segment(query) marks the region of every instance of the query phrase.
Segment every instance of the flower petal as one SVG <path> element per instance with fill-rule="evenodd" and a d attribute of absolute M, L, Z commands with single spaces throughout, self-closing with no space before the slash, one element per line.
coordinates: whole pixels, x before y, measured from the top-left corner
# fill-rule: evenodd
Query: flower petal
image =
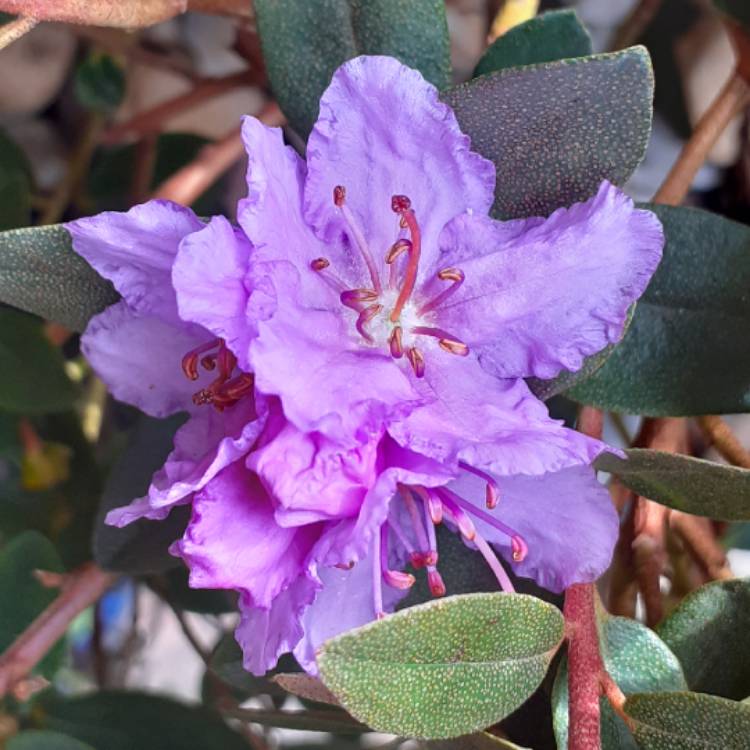
<path fill-rule="evenodd" d="M 119 400 L 136 406 L 146 413 L 156 417 L 165 417 L 192 407 L 191 395 L 203 385 L 207 385 L 210 379 L 203 375 L 204 381 L 189 381 L 182 372 L 181 360 L 188 351 L 205 342 L 206 332 L 198 326 L 179 322 L 172 324 L 159 315 L 149 315 L 134 311 L 127 302 L 122 301 L 111 306 L 92 319 L 81 339 L 81 349 L 93 368 L 107 385 L 112 395 Z"/>
<path fill-rule="evenodd" d="M 472 518 L 479 532 L 497 547 L 510 563 L 516 574 L 534 579 L 540 586 L 559 593 L 574 583 L 594 582 L 609 567 L 619 528 L 618 517 L 607 489 L 597 481 L 595 472 L 589 467 L 577 466 L 538 476 L 509 476 L 499 479 L 500 502 L 491 514 L 520 534 L 528 544 L 528 554 L 521 563 L 512 562 L 509 538 L 494 527 L 476 518 Z M 466 475 L 450 488 L 480 508 L 484 508 L 484 485 L 478 478 Z"/>
<path fill-rule="evenodd" d="M 203 224 L 191 210 L 168 201 L 154 200 L 134 207 L 127 212 L 107 212 L 68 223 L 66 227 L 73 237 L 73 249 L 93 266 L 100 275 L 112 281 L 115 287 L 133 309 L 145 314 L 151 314 L 173 322 L 178 321 L 175 297 L 171 282 L 171 269 L 180 241 L 187 235 L 202 228 Z"/>
<path fill-rule="evenodd" d="M 439 326 L 455 334 L 477 354 L 484 368 L 501 377 L 553 377 L 563 369 L 577 371 L 586 357 L 621 339 L 629 307 L 644 291 L 659 262 L 664 241 L 662 227 L 653 213 L 635 209 L 631 200 L 617 188 L 604 181 L 597 195 L 587 202 L 554 212 L 549 218 L 503 223 L 467 214 L 455 218 L 442 233 L 440 267 L 459 265 L 466 277 L 462 287 L 435 312 Z"/>
<path fill-rule="evenodd" d="M 234 589 L 244 594 L 247 605 L 269 608 L 275 597 L 306 572 L 306 560 L 320 532 L 319 526 L 313 525 L 300 528 L 282 528 L 275 522 L 273 504 L 255 475 L 244 467 L 239 460 L 223 470 L 194 497 L 192 518 L 182 539 L 173 546 L 174 552 L 184 559 L 190 570 L 190 587 Z"/>
<path fill-rule="evenodd" d="M 269 608 L 265 609 L 249 604 L 245 597 L 240 597 L 241 620 L 235 632 L 235 636 L 243 651 L 243 662 L 245 669 L 254 674 L 260 676 L 276 666 L 279 656 L 292 650 L 303 636 L 301 618 L 306 608 L 311 604 L 321 584 L 312 576 L 308 575 L 297 579 L 286 589 L 278 595 Z"/>
<path fill-rule="evenodd" d="M 235 228 L 223 217 L 214 217 L 204 228 L 185 237 L 181 243 L 172 271 L 172 280 L 176 293 L 180 318 L 202 325 L 217 337 L 224 339 L 228 347 L 238 357 L 240 368 L 248 371 L 247 348 L 252 329 L 247 324 L 246 311 L 249 295 L 246 285 L 251 246 L 243 232 Z"/>
<path fill-rule="evenodd" d="M 534 397 L 523 380 L 503 379 L 496 378 L 484 371 L 473 357 L 456 357 L 436 348 L 426 353 L 425 377 L 416 382 L 427 403 L 398 422 L 391 424 L 387 430 L 402 445 L 431 458 L 454 465 L 461 460 L 473 466 L 500 474 L 540 474 L 579 464 L 589 464 L 599 453 L 610 449 L 606 444 L 564 427 L 561 421 L 551 419 L 544 404 Z"/>
<path fill-rule="evenodd" d="M 360 225 L 373 254 L 382 258 L 398 235 L 398 218 L 391 209 L 392 195 L 408 195 L 421 228 L 423 264 L 426 268 L 437 254 L 439 232 L 450 219 L 466 209 L 486 215 L 494 199 L 495 170 L 493 164 L 470 150 L 470 139 L 461 132 L 452 110 L 438 100 L 438 91 L 416 71 L 389 57 L 363 57 L 349 60 L 335 72 L 331 83 L 321 99 L 319 118 L 309 138 L 307 151 L 308 173 L 305 189 L 305 215 L 322 239 L 331 245 L 340 243 L 345 226 L 340 211 L 333 203 L 333 188 L 338 185 L 346 187 L 346 202 Z M 360 262 L 359 280 L 366 278 L 365 266 Z"/>

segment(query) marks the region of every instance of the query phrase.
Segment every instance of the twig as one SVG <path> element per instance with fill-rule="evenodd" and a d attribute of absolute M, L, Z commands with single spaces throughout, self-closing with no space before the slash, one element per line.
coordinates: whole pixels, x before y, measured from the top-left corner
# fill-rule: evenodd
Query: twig
<path fill-rule="evenodd" d="M 100 598 L 115 582 L 116 576 L 101 569 L 93 563 L 88 563 L 70 574 L 64 584 L 59 595 L 27 628 L 0 657 L 0 697 L 4 696 L 26 677 L 66 631 L 76 616 Z"/>
<path fill-rule="evenodd" d="M 659 10 L 662 4 L 662 0 L 641 0 L 626 19 L 619 29 L 611 46 L 612 51 L 621 50 L 636 43 L 650 24 L 656 14 Z"/>
<path fill-rule="evenodd" d="M 645 498 L 639 497 L 636 504 L 634 526 L 635 535 L 632 544 L 634 571 L 643 598 L 647 624 L 652 627 L 663 618 L 664 610 L 660 586 L 660 578 L 667 560 L 666 545 L 666 525 L 668 509 Z"/>
<path fill-rule="evenodd" d="M 28 16 L 22 16 L 0 27 L 0 50 L 6 47 L 29 32 L 39 23 L 38 19 Z"/>
<path fill-rule="evenodd" d="M 234 16 L 244 18 L 251 18 L 254 16 L 252 0 L 188 0 L 188 10 L 192 11 L 222 15 Z"/>
<path fill-rule="evenodd" d="M 132 203 L 140 203 L 147 199 L 153 179 L 157 156 L 158 133 L 151 133 L 138 141 L 135 147 L 135 160 L 130 189 Z"/>
<path fill-rule="evenodd" d="M 87 0 L 18 0 L 0 0 L 0 10 L 9 13 L 31 16 L 40 20 L 113 27 L 130 28 L 149 26 L 169 19 L 186 11 L 187 0 L 120 0 L 116 2 L 93 2 Z"/>
<path fill-rule="evenodd" d="M 669 512 L 668 520 L 670 527 L 682 540 L 693 558 L 704 571 L 710 580 L 724 580 L 734 577 L 728 563 L 724 549 L 717 540 L 710 519 L 698 517 L 675 510 Z"/>
<path fill-rule="evenodd" d="M 236 128 L 219 141 L 202 148 L 195 160 L 181 169 L 163 183 L 155 192 L 152 197 L 174 201 L 188 206 L 193 202 L 244 154 L 240 128 Z M 285 121 L 276 102 L 270 102 L 258 116 L 258 119 L 268 125 L 281 125 Z"/>
<path fill-rule="evenodd" d="M 730 463 L 741 468 L 750 469 L 750 454 L 741 443 L 724 420 L 718 416 L 707 415 L 697 418 L 698 424 L 705 436 L 721 455 Z"/>
<path fill-rule="evenodd" d="M 190 91 L 161 103 L 150 109 L 137 114 L 126 122 L 113 125 L 103 133 L 102 142 L 106 144 L 117 143 L 132 136 L 139 137 L 159 132 L 166 122 L 180 114 L 206 101 L 238 87 L 252 83 L 249 70 L 223 77 L 199 81 Z"/>
<path fill-rule="evenodd" d="M 750 86 L 736 70 L 728 80 L 719 94 L 699 121 L 692 135 L 683 148 L 678 159 L 673 166 L 667 177 L 653 198 L 654 202 L 675 206 L 681 204 L 688 192 L 696 174 L 714 145 L 731 120 L 750 103 Z"/>
<path fill-rule="evenodd" d="M 638 584 L 634 576 L 633 550 L 632 546 L 635 535 L 634 525 L 636 501 L 636 495 L 621 485 L 617 485 L 615 492 L 622 494 L 622 501 L 625 512 L 609 573 L 608 609 L 612 614 L 631 618 L 635 617 L 638 592 Z"/>

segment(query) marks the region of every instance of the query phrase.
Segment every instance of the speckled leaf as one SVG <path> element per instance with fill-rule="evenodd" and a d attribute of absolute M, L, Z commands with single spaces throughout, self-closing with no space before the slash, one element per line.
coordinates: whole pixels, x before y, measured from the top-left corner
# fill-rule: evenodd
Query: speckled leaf
<path fill-rule="evenodd" d="M 641 694 L 630 697 L 625 704 L 625 711 L 634 721 L 633 733 L 641 750 L 743 750 L 747 750 L 750 736 L 750 707 L 727 699 L 696 693 L 681 692 L 675 693 Z"/>
<path fill-rule="evenodd" d="M 667 240 L 663 259 L 643 297 L 638 302 L 632 322 L 624 338 L 602 368 L 566 394 L 579 401 L 615 411 L 654 416 L 674 416 L 744 412 L 750 410 L 750 347 L 744 345 L 750 322 L 750 228 L 700 209 L 648 205 L 663 222 Z"/>
<path fill-rule="evenodd" d="M 335 696 L 319 679 L 303 673 L 298 673 L 286 674 L 277 674 L 272 678 L 272 682 L 278 685 L 287 692 L 304 699 L 318 703 L 323 703 L 336 706 L 340 706 L 340 704 Z"/>
<path fill-rule="evenodd" d="M 295 130 L 305 138 L 317 118 L 319 100 L 333 73 L 345 61 L 360 54 L 382 54 L 394 56 L 406 64 L 420 70 L 426 78 L 441 89 L 450 83 L 449 40 L 443 0 L 380 0 L 376 3 L 365 0 L 307 0 L 303 3 L 292 0 L 255 0 L 255 8 L 267 71 L 277 100 Z"/>
<path fill-rule="evenodd" d="M 330 640 L 319 650 L 318 663 L 322 680 L 352 715 L 379 731 L 429 739 L 451 738 L 483 729 L 501 720 L 524 702 L 540 684 L 563 637 L 563 619 L 558 609 L 533 597 L 516 594 L 468 594 L 434 601 L 400 612 Z"/>
<path fill-rule="evenodd" d="M 543 13 L 523 23 L 517 25 L 495 40 L 484 53 L 474 72 L 475 77 L 507 68 L 555 61 L 567 58 L 582 57 L 592 54 L 591 38 L 573 10 L 562 10 Z"/>
<path fill-rule="evenodd" d="M 0 408 L 14 413 L 31 414 L 41 414 L 65 411 L 73 405 L 78 393 L 73 383 L 65 373 L 63 356 L 44 336 L 42 321 L 24 313 L 8 308 L 0 308 Z"/>
<path fill-rule="evenodd" d="M 637 621 L 621 617 L 613 617 L 600 610 L 599 630 L 602 656 L 608 671 L 626 695 L 639 692 L 672 691 L 686 690 L 687 686 L 678 659 L 655 633 Z M 566 748 L 568 739 L 568 680 L 567 659 L 563 658 L 559 666 L 553 690 L 553 721 L 558 748 Z M 601 722 L 602 750 L 636 750 L 636 746 L 625 724 L 613 711 L 606 700 L 601 698 Z"/>
<path fill-rule="evenodd" d="M 83 743 L 76 739 L 60 733 L 40 730 L 28 730 L 17 734 L 7 741 L 6 750 L 94 750 L 91 745 Z"/>
<path fill-rule="evenodd" d="M 659 636 L 665 641 L 680 660 L 690 689 L 738 700 L 750 696 L 750 584 L 750 578 L 708 583 L 688 595 L 657 629 Z"/>
<path fill-rule="evenodd" d="M 644 48 L 634 47 L 621 52 L 502 70 L 450 89 L 442 97 L 455 111 L 463 131 L 471 137 L 473 148 L 495 163 L 497 174 L 494 213 L 497 218 L 505 219 L 549 214 L 555 209 L 591 197 L 604 179 L 621 186 L 629 178 L 644 155 L 650 132 L 652 111 L 653 79 L 649 56 Z"/>
<path fill-rule="evenodd" d="M 424 743 L 425 747 L 431 750 L 529 750 L 507 740 L 487 732 L 480 732 L 451 739 L 449 740 L 435 740 Z"/>
<path fill-rule="evenodd" d="M 174 433 L 184 421 L 184 414 L 161 420 L 143 415 L 133 432 L 127 448 L 115 464 L 106 482 L 95 526 L 93 543 L 94 559 L 105 569 L 133 574 L 158 573 L 180 564 L 179 559 L 168 554 L 168 546 L 182 534 L 190 516 L 190 506 L 176 507 L 165 520 L 157 522 L 142 519 L 122 528 L 106 525 L 104 521 L 108 510 L 125 505 L 146 493 L 154 472 L 161 467 L 172 447 Z"/>
<path fill-rule="evenodd" d="M 659 451 L 640 449 L 627 450 L 627 461 L 612 454 L 602 454 L 595 462 L 596 468 L 616 475 L 623 484 L 638 494 L 664 505 L 689 513 L 726 521 L 750 520 L 750 471 L 701 459 Z"/>
<path fill-rule="evenodd" d="M 61 225 L 10 230 L 0 233 L 0 301 L 64 325 L 73 330 L 82 331 L 91 317 L 117 300 L 118 296 L 109 282 L 103 279 L 79 256 L 73 251 L 69 234 Z"/>

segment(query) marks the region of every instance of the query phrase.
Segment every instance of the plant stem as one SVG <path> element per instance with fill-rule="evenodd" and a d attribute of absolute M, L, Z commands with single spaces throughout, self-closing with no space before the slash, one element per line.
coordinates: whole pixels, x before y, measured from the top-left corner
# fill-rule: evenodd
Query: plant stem
<path fill-rule="evenodd" d="M 716 538 L 710 519 L 698 517 L 678 511 L 670 510 L 668 517 L 668 522 L 671 528 L 682 540 L 687 550 L 703 571 L 709 580 L 729 580 L 733 575 L 728 563 L 725 551 Z"/>
<path fill-rule="evenodd" d="M 750 103 L 750 87 L 736 70 L 730 77 L 719 94 L 699 121 L 692 135 L 663 183 L 653 198 L 653 202 L 676 206 L 683 202 L 698 171 L 706 159 L 708 154 L 730 121 Z"/>
<path fill-rule="evenodd" d="M 698 418 L 697 422 L 703 433 L 721 455 L 730 463 L 741 468 L 750 469 L 750 454 L 739 441 L 725 421 L 719 416 L 706 415 Z"/>
<path fill-rule="evenodd" d="M 56 0 L 52 3 L 48 0 L 0 0 L 0 10 L 8 13 L 28 15 L 40 20 L 99 26 L 121 27 L 126 28 L 148 26 L 171 18 L 184 12 L 188 6 L 186 0 L 119 0 L 119 2 L 108 2 L 85 0 Z"/>
<path fill-rule="evenodd" d="M 611 49 L 615 51 L 623 49 L 637 43 L 643 33 L 647 28 L 662 5 L 662 0 L 640 0 L 640 1 L 623 23 L 618 31 L 613 43 Z"/>
<path fill-rule="evenodd" d="M 64 634 L 75 617 L 100 598 L 115 582 L 116 576 L 101 569 L 93 563 L 88 563 L 67 576 L 59 595 L 18 637 L 0 657 L 0 697 L 4 696 L 26 677 L 37 664 Z"/>

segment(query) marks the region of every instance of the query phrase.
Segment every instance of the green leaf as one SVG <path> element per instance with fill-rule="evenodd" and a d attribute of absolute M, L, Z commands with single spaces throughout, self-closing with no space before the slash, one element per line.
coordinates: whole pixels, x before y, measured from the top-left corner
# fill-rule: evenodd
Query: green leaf
<path fill-rule="evenodd" d="M 480 732 L 471 735 L 467 735 L 447 740 L 435 740 L 425 743 L 426 747 L 432 750 L 528 750 L 505 739 L 486 732 Z"/>
<path fill-rule="evenodd" d="M 750 578 L 708 583 L 687 596 L 680 604 L 658 627 L 657 632 L 680 660 L 690 689 L 695 691 L 709 693 L 741 701 L 750 694 L 750 609 Z"/>
<path fill-rule="evenodd" d="M 449 89 L 441 98 L 455 110 L 462 131 L 471 136 L 472 148 L 495 163 L 497 175 L 494 215 L 501 219 L 547 215 L 556 209 L 591 197 L 604 179 L 621 186 L 632 174 L 644 155 L 651 128 L 653 79 L 649 56 L 643 47 L 634 47 L 621 52 L 502 70 Z"/>
<path fill-rule="evenodd" d="M 102 750 L 203 750 L 210 747 L 225 750 L 247 750 L 247 745 L 242 737 L 227 726 L 218 714 L 196 705 L 185 705 L 159 695 L 112 690 L 72 699 L 51 698 L 44 700 L 39 708 L 39 723 L 44 727 L 67 734 Z"/>
<path fill-rule="evenodd" d="M 522 704 L 540 684 L 563 637 L 563 619 L 558 609 L 531 596 L 514 594 L 473 594 L 450 597 L 405 610 L 328 641 L 317 653 L 321 679 L 352 715 L 374 729 L 405 736 L 440 739 L 474 732 L 496 723 Z"/>
<path fill-rule="evenodd" d="M 0 550 L 0 654 L 6 649 L 56 597 L 58 592 L 42 586 L 33 575 L 36 569 L 63 572 L 62 564 L 56 551 L 50 541 L 37 532 L 29 531 L 16 537 Z M 63 643 L 58 643 L 34 670 L 51 679 L 61 659 Z"/>
<path fill-rule="evenodd" d="M 118 529 L 104 523 L 107 512 L 146 495 L 153 473 L 162 466 L 172 447 L 174 434 L 186 417 L 179 415 L 161 420 L 143 415 L 135 427 L 127 448 L 114 466 L 106 483 L 95 527 L 93 546 L 95 560 L 105 569 L 133 574 L 158 573 L 179 565 L 181 561 L 168 553 L 168 546 L 182 535 L 190 515 L 190 506 L 181 506 L 174 509 L 166 519 L 156 522 L 143 519 Z"/>
<path fill-rule="evenodd" d="M 750 733 L 750 707 L 736 702 L 714 696 L 695 693 L 682 692 L 675 693 L 639 694 L 627 699 L 624 710 L 634 721 L 633 732 L 640 750 L 698 750 L 702 749 L 747 750 Z"/>
<path fill-rule="evenodd" d="M 124 71 L 111 55 L 96 53 L 91 53 L 77 68 L 74 81 L 74 88 L 76 97 L 82 106 L 93 111 L 103 113 L 109 113 L 115 110 L 121 103 L 125 95 L 126 81 Z"/>
<path fill-rule="evenodd" d="M 26 314 L 7 308 L 0 308 L 0 408 L 12 412 L 28 414 L 40 414 L 65 410 L 71 407 L 77 396 L 77 390 L 64 371 L 64 361 L 59 351 L 51 345 L 44 335 L 42 322 Z"/>
<path fill-rule="evenodd" d="M 0 230 L 6 230 L 26 225 L 30 222 L 31 210 L 31 169 L 27 159 L 21 148 L 0 129 Z"/>
<path fill-rule="evenodd" d="M 750 7 L 746 0 L 713 0 L 715 7 L 743 26 L 750 27 Z"/>
<path fill-rule="evenodd" d="M 682 416 L 750 411 L 750 348 L 744 345 L 750 320 L 750 227 L 698 209 L 649 205 L 663 223 L 667 240 L 662 261 L 645 293 L 637 305 L 632 322 L 626 334 L 604 366 L 591 377 L 571 390 L 568 395 L 579 401 L 610 410 L 652 416 Z"/>
<path fill-rule="evenodd" d="M 276 98 L 293 128 L 303 137 L 307 136 L 317 117 L 320 97 L 330 81 L 333 73 L 344 61 L 361 54 L 382 54 L 396 57 L 409 66 L 419 69 L 425 77 L 439 88 L 444 88 L 450 81 L 449 40 L 443 0 L 380 0 L 376 3 L 365 0 L 308 0 L 302 4 L 294 0 L 257 0 L 254 4 L 267 71 Z"/>
<path fill-rule="evenodd" d="M 62 324 L 75 331 L 82 331 L 91 317 L 119 299 L 111 284 L 99 276 L 72 248 L 70 236 L 61 224 L 0 232 L 0 301 Z"/>
<path fill-rule="evenodd" d="M 637 621 L 600 612 L 599 630 L 601 651 L 607 670 L 626 695 L 640 692 L 677 691 L 686 689 L 687 685 L 678 659 L 655 633 Z M 558 748 L 568 747 L 568 676 L 567 657 L 560 662 L 553 689 L 553 721 Z M 613 712 L 606 699 L 602 697 L 600 701 L 602 750 L 637 750 L 626 724 Z"/>
<path fill-rule="evenodd" d="M 517 25 L 494 41 L 485 51 L 474 72 L 475 77 L 508 68 L 550 62 L 567 58 L 583 57 L 592 54 L 591 38 L 573 10 L 562 10 L 543 13 L 523 23 Z"/>
<path fill-rule="evenodd" d="M 6 750 L 94 750 L 91 745 L 85 744 L 66 735 L 55 732 L 36 730 L 22 731 L 7 741 Z"/>
<path fill-rule="evenodd" d="M 692 514 L 727 521 L 750 520 L 750 506 L 746 500 L 750 495 L 750 471 L 693 457 L 658 451 L 642 449 L 626 450 L 628 458 L 624 460 L 612 454 L 606 453 L 599 456 L 595 463 L 597 469 L 615 474 L 625 486 L 637 493 L 663 505 Z"/>

